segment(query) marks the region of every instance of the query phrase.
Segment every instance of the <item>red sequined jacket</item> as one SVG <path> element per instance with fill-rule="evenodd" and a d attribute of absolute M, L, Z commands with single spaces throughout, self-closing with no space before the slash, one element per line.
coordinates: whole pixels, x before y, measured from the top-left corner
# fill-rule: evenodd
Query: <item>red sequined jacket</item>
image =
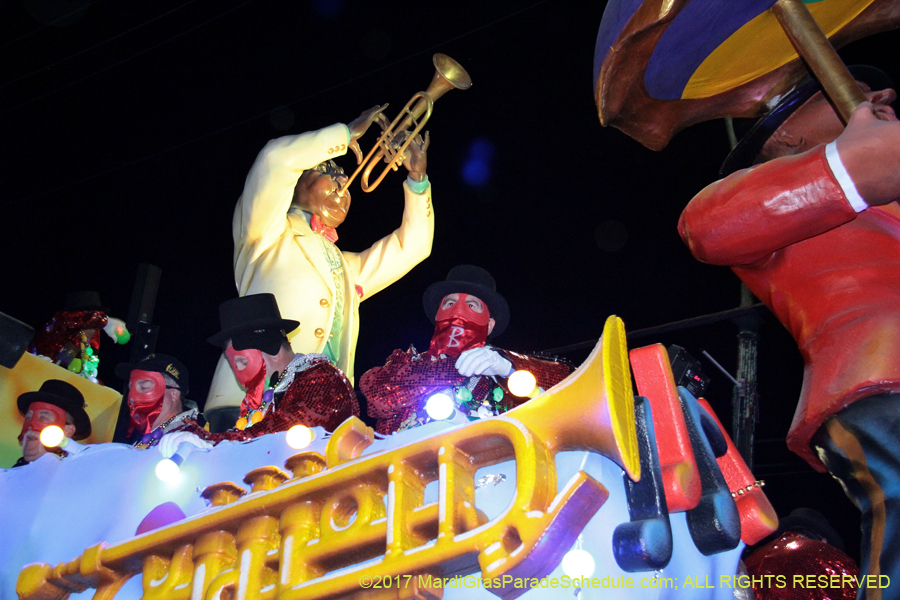
<path fill-rule="evenodd" d="M 189 431 L 210 442 L 217 443 L 224 440 L 243 441 L 274 432 L 286 431 L 295 425 L 304 425 L 308 427 L 320 426 L 331 432 L 350 416 L 360 416 L 359 406 L 353 387 L 342 372 L 323 357 L 308 368 L 296 374 L 290 385 L 282 395 L 275 397 L 276 410 L 269 410 L 261 421 L 243 430 L 232 430 L 220 433 L 211 433 L 197 425 L 181 427 L 179 431 Z"/>
<path fill-rule="evenodd" d="M 728 265 L 771 310 L 794 337 L 805 361 L 803 387 L 787 440 L 789 447 L 819 471 L 825 470 L 810 448 L 811 438 L 827 418 L 853 402 L 880 393 L 900 391 L 900 209 L 896 202 L 855 213 L 828 166 L 824 145 L 800 155 L 780 158 L 736 173 L 707 187 L 688 204 L 679 221 L 679 232 L 696 258 L 706 263 Z"/>
<path fill-rule="evenodd" d="M 434 360 L 427 355 L 415 353 L 412 349 L 404 351 L 398 349 L 393 352 L 384 366 L 371 369 L 360 378 L 360 390 L 367 399 L 369 416 L 377 418 L 376 431 L 383 434 L 390 434 L 400 430 L 405 421 L 423 409 L 425 402 L 431 394 L 444 389 L 462 386 L 470 388 L 474 400 L 483 400 L 499 388 L 503 393 L 502 398 L 496 405 L 500 412 L 504 412 L 527 400 L 508 393 L 503 378 L 481 377 L 470 378 L 459 374 L 455 367 L 456 357 L 444 357 Z M 536 378 L 538 387 L 548 389 L 566 377 L 572 370 L 568 364 L 535 358 L 494 348 L 510 361 L 516 370 L 523 369 L 530 371 Z"/>
<path fill-rule="evenodd" d="M 108 318 L 106 314 L 100 311 L 60 311 L 54 315 L 53 319 L 42 329 L 38 331 L 28 351 L 34 354 L 48 357 L 54 362 L 63 359 L 62 353 L 67 350 L 71 352 L 76 357 L 82 341 L 81 335 L 86 329 L 95 331 L 88 342 L 95 351 L 100 347 L 100 331 L 108 324 Z M 67 360 L 64 366 L 68 366 Z"/>

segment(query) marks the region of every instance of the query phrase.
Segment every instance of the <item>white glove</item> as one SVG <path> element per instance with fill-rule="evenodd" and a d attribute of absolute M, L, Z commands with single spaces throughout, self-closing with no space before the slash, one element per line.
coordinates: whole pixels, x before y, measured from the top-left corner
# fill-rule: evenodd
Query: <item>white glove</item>
<path fill-rule="evenodd" d="M 201 449 L 213 448 L 213 444 L 202 439 L 195 434 L 185 431 L 166 434 L 162 437 L 157 447 L 164 458 L 170 458 L 175 454 L 182 443 L 186 443 Z"/>
<path fill-rule="evenodd" d="M 495 350 L 485 347 L 481 347 L 468 350 L 460 354 L 455 364 L 456 368 L 460 374 L 467 377 L 472 376 L 489 376 L 493 375 L 497 376 L 506 377 L 512 373 L 513 369 L 511 362 L 504 358 Z"/>
<path fill-rule="evenodd" d="M 106 334 L 117 343 L 124 344 L 130 340 L 130 333 L 127 329 L 125 322 L 119 319 L 112 317 L 108 317 L 108 323 L 103 329 Z"/>

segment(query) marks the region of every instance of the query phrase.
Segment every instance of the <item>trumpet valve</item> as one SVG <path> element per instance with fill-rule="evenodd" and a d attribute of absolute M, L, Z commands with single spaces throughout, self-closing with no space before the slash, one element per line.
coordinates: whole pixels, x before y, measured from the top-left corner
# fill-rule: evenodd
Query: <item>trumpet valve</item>
<path fill-rule="evenodd" d="M 341 424 L 333 433 L 326 446 L 326 466 L 330 468 L 359 457 L 366 448 L 374 442 L 374 430 L 367 425 L 357 417 L 350 417 Z"/>
<path fill-rule="evenodd" d="M 248 493 L 245 489 L 229 481 L 212 484 L 203 490 L 201 495 L 212 507 L 221 506 L 231 503 Z"/>
<path fill-rule="evenodd" d="M 279 486 L 290 478 L 288 474 L 276 466 L 267 466 L 255 469 L 247 473 L 243 481 L 251 486 L 251 493 L 265 491 Z"/>
<path fill-rule="evenodd" d="M 292 479 L 300 479 L 314 475 L 325 470 L 326 467 L 325 458 L 318 453 L 313 451 L 307 451 L 293 455 L 285 461 L 284 465 L 292 474 Z"/>

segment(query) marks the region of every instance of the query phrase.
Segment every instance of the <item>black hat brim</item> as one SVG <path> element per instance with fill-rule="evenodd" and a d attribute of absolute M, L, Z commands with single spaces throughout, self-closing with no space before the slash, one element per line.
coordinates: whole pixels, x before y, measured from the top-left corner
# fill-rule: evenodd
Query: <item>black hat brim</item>
<path fill-rule="evenodd" d="M 17 405 L 20 413 L 24 415 L 28 411 L 28 407 L 34 402 L 42 402 L 56 406 L 64 410 L 72 417 L 75 428 L 75 432 L 71 439 L 78 440 L 85 439 L 91 435 L 92 428 L 90 418 L 84 409 L 83 405 L 78 405 L 76 400 L 58 395 L 40 391 L 22 393 L 17 400 Z"/>
<path fill-rule="evenodd" d="M 495 321 L 494 329 L 488 337 L 496 337 L 504 332 L 509 322 L 510 314 L 507 302 L 500 294 L 488 287 L 477 283 L 462 281 L 440 281 L 429 286 L 423 296 L 423 305 L 426 314 L 433 324 L 442 299 L 446 296 L 453 293 L 464 293 L 476 296 L 487 304 L 491 316 Z"/>
<path fill-rule="evenodd" d="M 270 319 L 260 319 L 241 324 L 241 325 L 223 330 L 207 339 L 208 343 L 216 346 L 221 347 L 236 334 L 259 329 L 280 329 L 289 334 L 299 327 L 300 321 L 285 319 Z"/>

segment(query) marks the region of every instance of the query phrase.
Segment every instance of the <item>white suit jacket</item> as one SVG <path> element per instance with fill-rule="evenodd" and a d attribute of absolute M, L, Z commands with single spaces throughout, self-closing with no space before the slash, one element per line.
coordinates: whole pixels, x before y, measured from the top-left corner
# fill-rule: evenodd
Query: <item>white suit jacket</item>
<path fill-rule="evenodd" d="M 323 352 L 331 332 L 335 308 L 335 284 L 318 236 L 311 230 L 302 214 L 289 212 L 296 183 L 303 171 L 331 158 L 345 154 L 350 140 L 349 129 L 341 123 L 320 130 L 272 140 L 263 148 L 248 174 L 243 193 L 236 206 L 233 221 L 235 279 L 239 295 L 270 293 L 275 295 L 283 318 L 300 321 L 300 327 L 289 335 L 294 352 L 302 353 Z M 344 304 L 338 366 L 353 382 L 353 365 L 358 332 L 358 302 L 373 295 L 399 279 L 430 254 L 434 228 L 430 185 L 420 194 L 414 193 L 404 182 L 405 206 L 400 227 L 361 253 L 342 252 Z M 240 405 L 243 395 L 224 356 L 220 360 L 207 400 L 206 409 Z"/>

